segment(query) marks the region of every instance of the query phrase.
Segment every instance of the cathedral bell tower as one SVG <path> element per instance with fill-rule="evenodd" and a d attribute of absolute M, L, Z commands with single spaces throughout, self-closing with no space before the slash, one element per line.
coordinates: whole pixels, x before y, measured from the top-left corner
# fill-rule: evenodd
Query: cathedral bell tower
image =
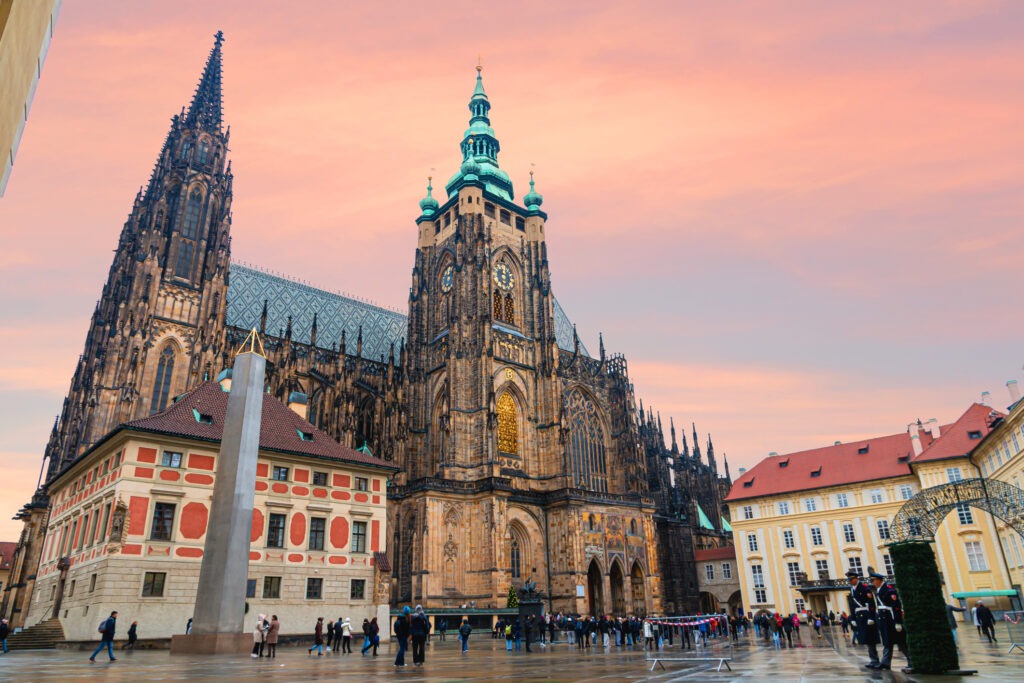
<path fill-rule="evenodd" d="M 514 488 L 544 487 L 563 471 L 557 458 L 540 457 L 558 447 L 559 393 L 555 374 L 558 362 L 553 303 L 544 232 L 546 217 L 531 174 L 530 191 L 517 205 L 511 180 L 497 162 L 500 144 L 490 123 L 490 105 L 479 68 L 469 107 L 471 118 L 460 145 L 462 165 L 446 184 L 448 198 L 442 205 L 434 198 L 431 180 L 418 220 L 418 238 L 409 307 L 410 430 L 413 435 L 403 471 L 408 482 L 425 477 L 469 481 L 508 476 Z"/>
<path fill-rule="evenodd" d="M 120 423 L 165 409 L 174 397 L 207 378 L 213 379 L 226 360 L 222 356 L 230 243 L 232 173 L 227 159 L 229 135 L 222 123 L 221 71 L 223 34 L 218 32 L 190 106 L 174 117 L 147 186 L 138 193 L 122 230 L 108 277 L 92 317 L 88 335 L 55 431 L 47 448 L 47 480 Z"/>

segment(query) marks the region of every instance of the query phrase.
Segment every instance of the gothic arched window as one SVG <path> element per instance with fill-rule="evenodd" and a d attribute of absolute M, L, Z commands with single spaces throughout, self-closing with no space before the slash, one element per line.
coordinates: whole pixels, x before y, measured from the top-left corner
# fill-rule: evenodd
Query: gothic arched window
<path fill-rule="evenodd" d="M 174 367 L 174 350 L 168 345 L 161 354 L 158 364 L 151 402 L 151 414 L 164 410 L 166 408 L 170 390 L 170 386 Z"/>
<path fill-rule="evenodd" d="M 197 163 L 205 163 L 207 159 L 209 151 L 209 142 L 204 139 L 199 142 L 197 153 Z"/>
<path fill-rule="evenodd" d="M 602 492 L 608 492 L 605 440 L 600 417 L 592 401 L 580 391 L 574 390 L 569 395 L 567 402 L 567 410 L 570 417 L 569 436 L 569 455 L 571 475 L 575 485 L 581 488 Z"/>
<path fill-rule="evenodd" d="M 498 452 L 514 455 L 518 455 L 519 451 L 518 444 L 518 411 L 515 401 L 509 392 L 504 392 L 498 399 L 496 404 L 498 425 Z"/>
<path fill-rule="evenodd" d="M 515 324 L 515 307 L 513 298 L 511 294 L 506 294 L 504 298 L 504 321 L 510 324 Z"/>
<path fill-rule="evenodd" d="M 197 235 L 201 211 L 202 199 L 201 194 L 198 190 L 194 190 L 191 194 L 187 204 L 185 220 L 182 233 L 185 238 L 195 240 Z"/>
<path fill-rule="evenodd" d="M 510 572 L 512 578 L 521 578 L 521 551 L 518 539 L 513 534 L 510 551 Z"/>
<path fill-rule="evenodd" d="M 493 319 L 499 322 L 503 320 L 503 311 L 502 298 L 500 292 L 494 290 L 493 297 Z"/>

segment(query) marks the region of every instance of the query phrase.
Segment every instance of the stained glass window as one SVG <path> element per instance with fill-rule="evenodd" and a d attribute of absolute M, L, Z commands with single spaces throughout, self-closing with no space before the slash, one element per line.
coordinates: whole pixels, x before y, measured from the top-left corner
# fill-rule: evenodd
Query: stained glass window
<path fill-rule="evenodd" d="M 161 354 L 158 364 L 151 402 L 151 413 L 155 413 L 163 410 L 167 404 L 172 376 L 174 367 L 174 352 L 172 348 L 167 346 Z"/>
<path fill-rule="evenodd" d="M 515 307 L 513 298 L 511 294 L 506 294 L 504 300 L 504 321 L 510 324 L 515 324 Z"/>
<path fill-rule="evenodd" d="M 185 278 L 189 278 L 193 259 L 193 244 L 190 242 L 182 241 L 179 246 L 179 251 L 177 264 L 175 270 L 175 275 Z"/>
<path fill-rule="evenodd" d="M 510 552 L 510 570 L 512 578 L 521 578 L 521 556 L 519 542 L 513 535 Z"/>
<path fill-rule="evenodd" d="M 569 452 L 570 464 L 574 485 L 586 489 L 607 493 L 607 470 L 604 435 L 599 415 L 592 401 L 577 389 L 570 393 L 567 402 L 567 409 L 570 416 Z"/>
<path fill-rule="evenodd" d="M 186 211 L 185 221 L 182 233 L 184 237 L 191 239 L 195 239 L 197 234 L 201 210 L 202 199 L 199 191 L 193 191 L 188 201 Z"/>
<path fill-rule="evenodd" d="M 500 292 L 494 290 L 493 299 L 493 318 L 497 321 L 502 321 L 503 317 L 502 298 Z"/>
<path fill-rule="evenodd" d="M 517 455 L 518 451 L 518 411 L 514 400 L 510 394 L 506 392 L 499 397 L 496 404 L 498 420 L 498 450 L 503 453 Z"/>

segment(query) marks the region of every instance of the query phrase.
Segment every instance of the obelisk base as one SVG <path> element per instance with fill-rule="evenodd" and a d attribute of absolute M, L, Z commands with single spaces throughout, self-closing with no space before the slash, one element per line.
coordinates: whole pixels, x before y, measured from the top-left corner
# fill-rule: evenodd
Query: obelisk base
<path fill-rule="evenodd" d="M 178 654 L 247 654 L 251 652 L 253 645 L 253 638 L 251 634 L 239 633 L 218 633 L 214 634 L 181 634 L 172 636 L 170 651 L 171 655 Z"/>

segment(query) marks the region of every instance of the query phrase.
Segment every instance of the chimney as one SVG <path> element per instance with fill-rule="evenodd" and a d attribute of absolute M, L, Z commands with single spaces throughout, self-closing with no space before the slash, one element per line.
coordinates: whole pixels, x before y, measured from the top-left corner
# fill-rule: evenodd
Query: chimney
<path fill-rule="evenodd" d="M 220 384 L 222 391 L 230 393 L 232 385 L 232 368 L 223 369 L 218 376 L 216 381 Z"/>
<path fill-rule="evenodd" d="M 915 456 L 919 456 L 923 451 L 923 447 L 921 443 L 919 432 L 922 425 L 919 419 L 918 421 L 913 422 L 908 425 L 908 432 L 910 435 L 912 448 Z"/>
<path fill-rule="evenodd" d="M 297 391 L 293 391 L 289 396 L 288 403 L 288 407 L 302 418 L 307 420 L 308 412 L 308 400 L 305 393 Z"/>
<path fill-rule="evenodd" d="M 940 427 L 937 418 L 932 418 L 925 424 L 929 426 L 927 428 L 931 434 L 933 440 L 940 438 Z"/>
<path fill-rule="evenodd" d="M 1008 390 L 1011 398 L 1011 403 L 1016 403 L 1020 400 L 1021 396 L 1017 381 L 1015 380 L 1009 380 L 1006 384 Z"/>
<path fill-rule="evenodd" d="M 990 405 L 991 398 L 991 394 L 988 390 L 981 393 L 981 404 L 986 406 Z"/>

